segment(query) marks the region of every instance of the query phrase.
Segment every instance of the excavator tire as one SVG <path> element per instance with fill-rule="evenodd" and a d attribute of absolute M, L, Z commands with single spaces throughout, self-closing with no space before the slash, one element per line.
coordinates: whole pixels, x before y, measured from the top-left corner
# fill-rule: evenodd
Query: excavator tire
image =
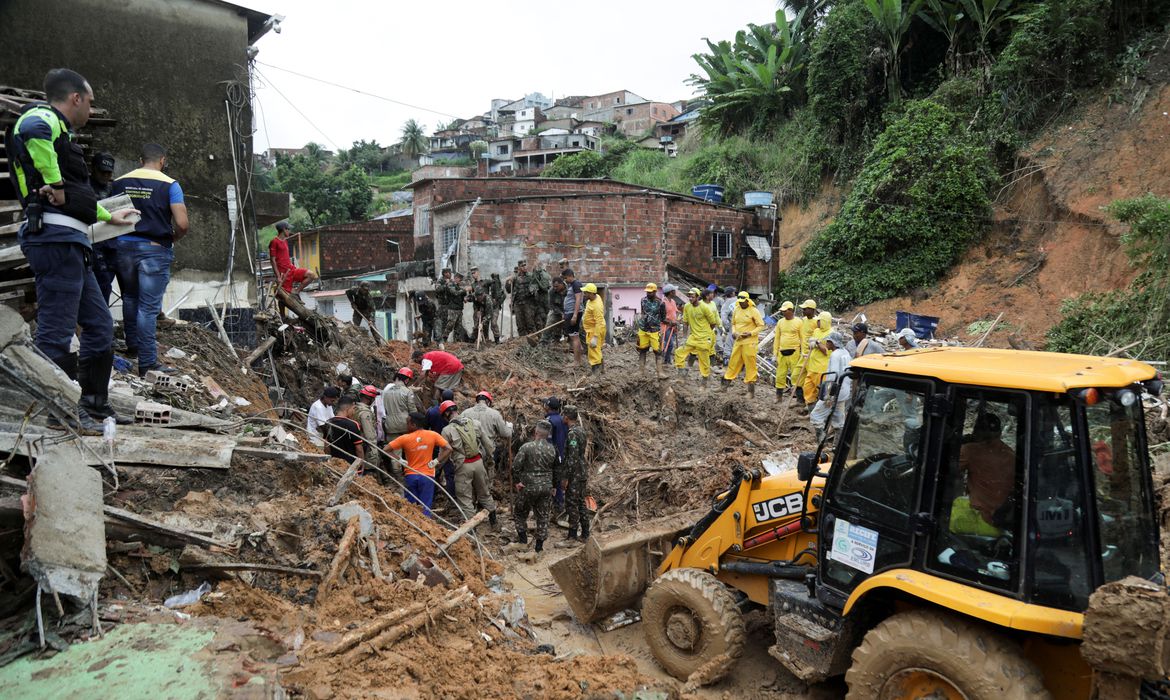
<path fill-rule="evenodd" d="M 668 571 L 653 582 L 643 597 L 642 616 L 645 637 L 654 656 L 667 672 L 681 680 L 685 680 L 698 670 L 703 669 L 703 684 L 713 683 L 726 676 L 742 653 L 746 634 L 742 616 L 730 591 L 711 574 L 697 569 L 685 568 Z M 719 655 L 727 658 L 724 669 L 703 668 Z"/>
<path fill-rule="evenodd" d="M 1023 657 L 1018 645 L 993 630 L 950 615 L 931 611 L 917 610 L 897 614 L 885 620 L 869 631 L 852 655 L 852 663 L 845 677 L 848 688 L 847 700 L 885 700 L 925 698 L 953 698 L 967 700 L 1051 700 L 1037 668 Z"/>

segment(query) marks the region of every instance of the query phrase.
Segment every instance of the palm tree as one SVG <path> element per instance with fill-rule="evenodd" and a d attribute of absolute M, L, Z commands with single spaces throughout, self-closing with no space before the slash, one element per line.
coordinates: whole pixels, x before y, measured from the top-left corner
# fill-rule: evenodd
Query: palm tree
<path fill-rule="evenodd" d="M 990 77 L 991 58 L 987 51 L 987 47 L 990 35 L 1003 22 L 1014 19 L 1018 19 L 1019 15 L 1008 15 L 1014 0 L 959 0 L 965 10 L 968 17 L 976 24 L 979 35 L 978 54 L 983 73 L 983 79 L 985 83 Z"/>
<path fill-rule="evenodd" d="M 885 58 L 890 103 L 896 104 L 900 103 L 901 95 L 900 72 L 900 56 L 903 38 L 924 0 L 909 0 L 908 4 L 900 0 L 864 0 L 868 10 L 874 18 L 887 43 L 888 54 Z"/>
<path fill-rule="evenodd" d="M 402 129 L 402 138 L 400 142 L 401 147 L 404 154 L 413 159 L 425 153 L 428 148 L 428 140 L 425 134 L 425 125 L 418 124 L 414 119 L 410 119 L 404 125 Z"/>

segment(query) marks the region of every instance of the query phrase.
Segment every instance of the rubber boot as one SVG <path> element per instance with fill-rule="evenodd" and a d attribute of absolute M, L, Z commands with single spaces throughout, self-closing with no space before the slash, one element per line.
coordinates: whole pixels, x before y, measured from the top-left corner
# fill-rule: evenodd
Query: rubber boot
<path fill-rule="evenodd" d="M 542 539 L 537 539 L 535 542 L 535 552 L 542 552 L 543 548 L 544 540 Z"/>
<path fill-rule="evenodd" d="M 526 530 L 519 530 L 517 533 L 517 541 L 522 544 L 528 544 L 528 538 Z"/>
<path fill-rule="evenodd" d="M 605 369 L 604 362 L 600 362 L 598 366 L 600 374 L 605 374 Z"/>
<path fill-rule="evenodd" d="M 590 534 L 590 528 L 589 524 L 587 520 L 583 520 L 580 525 L 580 541 L 588 541 Z"/>
<path fill-rule="evenodd" d="M 566 536 L 566 539 L 570 539 L 575 540 L 578 536 L 578 528 L 579 527 L 575 526 L 570 527 Z"/>
<path fill-rule="evenodd" d="M 658 379 L 666 379 L 667 377 L 663 367 L 663 362 L 656 355 L 655 362 L 655 372 Z"/>
<path fill-rule="evenodd" d="M 135 423 L 132 418 L 119 416 L 109 404 L 108 389 L 114 356 L 112 350 L 107 350 L 105 353 L 92 357 L 78 359 L 77 374 L 81 390 L 81 398 L 79 404 L 93 419 L 99 422 L 108 417 L 114 417 L 117 424 L 126 425 Z"/>
<path fill-rule="evenodd" d="M 753 383 L 748 384 L 748 389 L 749 397 L 754 398 L 755 394 L 756 385 L 753 381 Z"/>
<path fill-rule="evenodd" d="M 640 351 L 639 356 L 639 369 L 641 374 L 644 375 L 645 374 L 646 366 L 647 354 Z"/>
<path fill-rule="evenodd" d="M 498 516 L 496 511 L 490 511 L 489 514 L 489 521 L 490 527 L 494 530 L 498 530 Z"/>
<path fill-rule="evenodd" d="M 783 399 L 784 394 L 784 390 L 780 388 L 776 388 L 776 401 L 779 402 Z"/>
<path fill-rule="evenodd" d="M 803 392 L 802 388 L 798 387 L 793 387 L 793 398 L 800 400 L 803 398 Z"/>
<path fill-rule="evenodd" d="M 600 365 L 591 365 L 590 368 L 590 373 L 593 374 L 598 374 Z"/>
<path fill-rule="evenodd" d="M 701 377 L 701 387 L 704 392 L 708 390 L 708 386 L 710 377 L 709 376 Z"/>
<path fill-rule="evenodd" d="M 721 378 L 720 391 L 726 391 L 731 384 L 731 381 L 725 378 Z"/>

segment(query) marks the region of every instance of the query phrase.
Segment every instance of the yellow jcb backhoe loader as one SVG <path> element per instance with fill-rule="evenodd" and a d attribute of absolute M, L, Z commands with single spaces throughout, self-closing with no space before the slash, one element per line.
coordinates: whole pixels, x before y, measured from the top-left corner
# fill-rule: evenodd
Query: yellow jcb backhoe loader
<path fill-rule="evenodd" d="M 798 677 L 811 683 L 844 673 L 851 698 L 964 698 L 968 700 L 1094 697 L 1108 676 L 1136 666 L 1152 679 L 1132 679 L 1133 697 L 1167 697 L 1162 679 L 1169 664 L 1164 580 L 1160 571 L 1158 525 L 1146 442 L 1142 394 L 1159 395 L 1163 383 L 1151 366 L 1132 360 L 1006 350 L 943 348 L 864 356 L 852 363 L 845 421 L 832 454 L 802 453 L 796 470 L 769 476 L 740 468 L 710 511 L 690 527 L 667 521 L 591 540 L 581 550 L 549 567 L 578 618 L 590 622 L 640 602 L 645 640 L 664 669 L 682 680 L 699 670 L 709 680 L 731 671 L 746 641 L 742 612 L 765 607 L 775 624 L 772 656 Z M 1123 579 L 1148 587 L 1154 618 L 1104 655 L 1120 659 L 1116 670 L 1089 665 L 1084 616 L 1093 591 Z"/>

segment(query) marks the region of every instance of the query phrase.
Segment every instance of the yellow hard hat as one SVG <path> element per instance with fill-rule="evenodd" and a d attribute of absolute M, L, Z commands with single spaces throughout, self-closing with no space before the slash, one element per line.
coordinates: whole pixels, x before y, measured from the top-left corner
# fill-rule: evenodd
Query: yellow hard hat
<path fill-rule="evenodd" d="M 812 299 L 807 299 L 800 304 L 800 308 L 805 309 L 817 309 L 817 303 Z"/>
<path fill-rule="evenodd" d="M 648 283 L 646 286 L 644 291 L 649 292 L 656 292 L 658 288 L 655 283 Z"/>
<path fill-rule="evenodd" d="M 781 311 L 794 309 L 795 308 L 794 304 L 790 301 L 786 301 L 781 304 L 780 309 Z"/>
<path fill-rule="evenodd" d="M 749 300 L 750 298 L 750 294 L 746 291 L 742 291 L 738 293 L 738 299 L 743 300 Z"/>
<path fill-rule="evenodd" d="M 587 283 L 582 286 L 582 292 L 597 293 L 597 286 L 593 283 Z"/>

